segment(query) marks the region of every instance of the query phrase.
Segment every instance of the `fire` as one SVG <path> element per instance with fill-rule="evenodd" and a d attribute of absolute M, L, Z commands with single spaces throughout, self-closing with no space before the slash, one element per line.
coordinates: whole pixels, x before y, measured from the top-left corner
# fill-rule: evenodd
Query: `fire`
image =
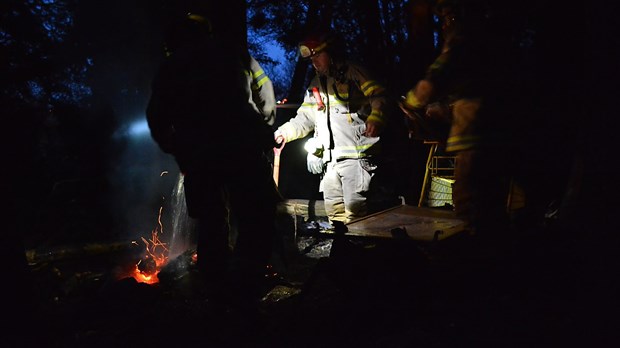
<path fill-rule="evenodd" d="M 160 233 L 163 233 L 163 226 L 161 222 L 162 209 L 160 207 L 158 217 L 158 226 L 152 231 L 150 240 L 141 236 L 141 239 L 145 245 L 145 253 L 143 258 L 137 262 L 131 274 L 132 277 L 139 282 L 150 284 L 158 283 L 159 280 L 157 275 L 162 268 L 168 261 L 169 250 L 167 244 L 160 240 Z"/>

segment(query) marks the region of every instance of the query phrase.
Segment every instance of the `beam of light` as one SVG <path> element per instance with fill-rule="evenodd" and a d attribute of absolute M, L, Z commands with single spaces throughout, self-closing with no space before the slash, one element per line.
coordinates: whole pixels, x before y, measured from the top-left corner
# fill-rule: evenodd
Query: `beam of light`
<path fill-rule="evenodd" d="M 129 126 L 127 130 L 127 134 L 132 137 L 139 137 L 150 134 L 150 130 L 149 128 L 146 120 L 137 120 L 132 122 Z"/>

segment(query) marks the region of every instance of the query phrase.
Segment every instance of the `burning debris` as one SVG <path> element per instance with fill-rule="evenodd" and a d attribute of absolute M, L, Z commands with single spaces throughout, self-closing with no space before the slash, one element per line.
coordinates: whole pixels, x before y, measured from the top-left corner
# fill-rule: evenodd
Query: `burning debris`
<path fill-rule="evenodd" d="M 159 280 L 162 282 L 168 283 L 180 280 L 186 276 L 195 269 L 197 258 L 197 253 L 195 249 L 189 249 L 183 253 L 175 258 L 170 260 L 164 265 L 160 268 L 158 275 Z"/>
<path fill-rule="evenodd" d="M 144 257 L 139 260 L 135 266 L 134 272 L 130 275 L 133 277 L 139 282 L 148 283 L 148 284 L 157 283 L 158 279 L 157 275 L 161 269 L 168 261 L 168 251 L 167 244 L 162 242 L 159 238 L 159 235 L 157 229 L 152 232 L 152 236 L 150 240 L 148 240 L 143 237 L 141 238 L 145 245 L 145 250 Z"/>

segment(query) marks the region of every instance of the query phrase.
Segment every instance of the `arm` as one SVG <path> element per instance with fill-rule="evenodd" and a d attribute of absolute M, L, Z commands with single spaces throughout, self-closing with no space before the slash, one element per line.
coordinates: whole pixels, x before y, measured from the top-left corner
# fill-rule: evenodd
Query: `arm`
<path fill-rule="evenodd" d="M 370 76 L 366 69 L 356 65 L 351 65 L 351 78 L 355 81 L 363 95 L 368 98 L 371 109 L 371 113 L 366 120 L 366 136 L 371 137 L 377 137 L 385 125 L 387 120 L 384 112 L 387 104 L 386 93 L 384 86 Z"/>
<path fill-rule="evenodd" d="M 263 115 L 263 120 L 270 126 L 274 124 L 276 115 L 276 104 L 275 95 L 272 82 L 257 61 L 252 57 L 250 57 L 250 71 L 252 98 L 257 107 L 259 112 Z"/>
<path fill-rule="evenodd" d="M 279 127 L 276 131 L 274 135 L 277 143 L 281 143 L 283 139 L 287 142 L 299 139 L 304 137 L 314 130 L 316 118 L 315 114 L 318 104 L 313 94 L 307 91 L 302 104 L 298 109 L 296 116 Z"/>
<path fill-rule="evenodd" d="M 437 100 L 440 97 L 442 84 L 445 84 L 449 79 L 449 50 L 444 50 L 429 67 L 427 70 L 425 78 L 417 82 L 415 86 L 409 90 L 399 104 L 407 119 L 410 136 L 422 137 L 443 138 L 443 132 L 438 129 L 437 123 L 442 124 L 439 128 L 443 129 L 444 125 L 450 123 L 451 113 L 448 106 L 443 103 L 438 103 Z"/>
<path fill-rule="evenodd" d="M 444 50 L 428 68 L 424 79 L 419 81 L 414 87 L 407 92 L 405 99 L 403 103 L 406 108 L 410 110 L 417 110 L 425 108 L 428 104 L 436 98 L 437 90 L 437 86 L 447 79 L 446 73 L 449 69 L 449 50 Z"/>

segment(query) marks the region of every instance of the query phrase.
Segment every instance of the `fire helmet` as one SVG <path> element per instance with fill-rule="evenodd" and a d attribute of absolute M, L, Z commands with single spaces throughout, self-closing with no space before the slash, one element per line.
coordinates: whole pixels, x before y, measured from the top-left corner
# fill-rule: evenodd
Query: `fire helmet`
<path fill-rule="evenodd" d="M 182 15 L 173 14 L 169 20 L 164 32 L 164 48 L 167 56 L 171 54 L 180 47 L 190 42 L 201 41 L 212 36 L 212 27 L 210 19 L 204 15 L 193 12 L 189 12 Z"/>
<path fill-rule="evenodd" d="M 299 45 L 299 52 L 302 58 L 310 58 L 323 51 L 327 49 L 330 43 L 323 37 L 309 37 L 302 41 Z"/>
<path fill-rule="evenodd" d="M 299 53 L 302 58 L 310 58 L 324 51 L 328 51 L 331 55 L 336 47 L 335 43 L 336 43 L 337 36 L 330 31 L 323 33 L 319 31 L 314 31 L 313 33 L 306 37 L 303 41 L 299 43 Z"/>
<path fill-rule="evenodd" d="M 446 16 L 454 18 L 458 20 L 463 19 L 466 17 L 474 17 L 474 21 L 481 18 L 488 14 L 492 1 L 486 0 L 437 0 L 435 4 L 435 14 L 441 17 L 446 17 Z"/>
<path fill-rule="evenodd" d="M 212 31 L 212 26 L 211 22 L 207 17 L 200 14 L 195 13 L 191 12 L 188 12 L 186 16 L 189 21 L 192 21 L 204 26 L 205 26 L 207 31 L 210 32 Z"/>

